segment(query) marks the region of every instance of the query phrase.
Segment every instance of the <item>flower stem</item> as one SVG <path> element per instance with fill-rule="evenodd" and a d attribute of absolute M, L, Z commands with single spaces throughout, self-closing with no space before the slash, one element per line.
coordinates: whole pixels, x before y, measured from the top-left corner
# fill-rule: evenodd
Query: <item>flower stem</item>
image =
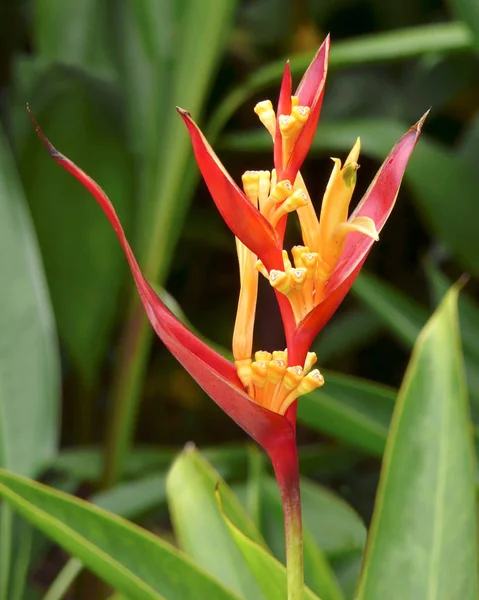
<path fill-rule="evenodd" d="M 272 461 L 282 500 L 284 517 L 286 549 L 288 600 L 303 600 L 304 588 L 303 548 L 302 529 L 302 519 L 298 460 L 296 444 L 295 443 L 286 451 L 278 452 L 272 457 Z"/>

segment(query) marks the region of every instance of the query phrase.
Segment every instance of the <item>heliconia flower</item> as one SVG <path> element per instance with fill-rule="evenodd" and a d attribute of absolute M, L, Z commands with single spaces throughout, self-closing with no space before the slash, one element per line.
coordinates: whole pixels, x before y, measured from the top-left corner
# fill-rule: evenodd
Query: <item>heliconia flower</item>
<path fill-rule="evenodd" d="M 287 370 L 287 359 L 284 351 L 281 360 L 277 357 L 269 357 L 275 368 L 286 372 L 285 385 L 278 385 L 277 409 L 273 410 L 252 399 L 245 390 L 238 376 L 235 366 L 211 348 L 196 336 L 174 316 L 161 300 L 143 275 L 134 256 L 117 215 L 108 197 L 96 182 L 52 145 L 31 115 L 38 134 L 52 158 L 75 177 L 94 197 L 109 220 L 122 246 L 147 315 L 155 331 L 164 344 L 210 397 L 241 427 L 266 450 L 277 469 L 281 470 L 281 464 L 288 464 L 296 454 L 295 431 L 294 425 L 284 415 L 288 406 L 299 395 L 316 387 L 316 377 L 322 384 L 322 378 L 318 372 L 298 374 L 297 370 Z M 257 363 L 258 370 L 264 369 L 265 357 L 261 356 Z M 313 357 L 309 357 L 305 368 L 309 369 L 314 361 Z M 285 462 L 280 459 L 286 453 L 290 458 Z"/>

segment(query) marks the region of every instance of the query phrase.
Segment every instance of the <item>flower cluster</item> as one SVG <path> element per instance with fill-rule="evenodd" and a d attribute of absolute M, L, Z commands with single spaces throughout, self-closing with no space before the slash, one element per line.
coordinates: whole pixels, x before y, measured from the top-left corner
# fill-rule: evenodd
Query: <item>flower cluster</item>
<path fill-rule="evenodd" d="M 53 158 L 83 184 L 95 198 L 110 221 L 123 248 L 148 317 L 158 336 L 215 402 L 265 449 L 273 460 L 295 445 L 295 410 L 297 397 L 323 385 L 324 380 L 319 370 L 313 368 L 317 356 L 309 351 L 313 339 L 335 311 L 350 288 L 393 207 L 408 160 L 419 137 L 423 118 L 398 141 L 385 161 L 356 209 L 349 215 L 349 207 L 355 186 L 360 144 L 358 139 L 344 163 L 334 157 L 332 173 L 323 198 L 319 218 L 300 172 L 315 135 L 324 93 L 329 53 L 328 37 L 315 56 L 293 95 L 289 63 L 285 66 L 276 113 L 269 99 L 256 105 L 255 112 L 272 137 L 274 167 L 271 171 L 246 171 L 242 178 L 242 189 L 234 182 L 189 114 L 183 108 L 178 110 L 188 129 L 197 163 L 217 208 L 236 238 L 240 277 L 240 292 L 233 338 L 234 364 L 226 360 L 188 330 L 165 306 L 143 275 L 129 245 L 112 204 L 104 192 L 89 176 L 53 147 L 35 123 L 39 135 Z M 287 349 L 272 352 L 258 351 L 253 355 L 253 335 L 259 273 L 267 279 L 276 292 L 284 327 Z M 286 220 L 291 213 L 296 213 L 301 227 L 302 243 L 288 250 L 283 247 Z"/>

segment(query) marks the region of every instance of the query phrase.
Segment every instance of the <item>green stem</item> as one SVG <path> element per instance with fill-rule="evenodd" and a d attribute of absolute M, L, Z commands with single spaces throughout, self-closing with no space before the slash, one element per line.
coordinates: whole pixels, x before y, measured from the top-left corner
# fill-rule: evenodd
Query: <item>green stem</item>
<path fill-rule="evenodd" d="M 43 600 L 61 600 L 64 596 L 74 581 L 83 569 L 83 564 L 78 558 L 71 558 L 57 576 L 43 598 Z"/>
<path fill-rule="evenodd" d="M 112 386 L 111 411 L 107 432 L 104 470 L 102 480 L 102 488 L 110 488 L 121 476 L 125 457 L 131 444 L 139 405 L 140 393 L 146 370 L 150 347 L 153 340 L 153 331 L 145 314 L 139 297 L 135 296 L 134 307 L 124 330 L 121 344 L 121 355 Z"/>
<path fill-rule="evenodd" d="M 303 600 L 304 592 L 303 538 L 302 533 L 302 519 L 298 459 L 296 444 L 294 443 L 289 448 L 280 450 L 277 456 L 272 457 L 273 466 L 281 495 L 283 507 L 286 548 L 286 556 L 288 600 Z"/>
<path fill-rule="evenodd" d="M 0 505 L 0 600 L 8 600 L 9 581 L 11 557 L 13 514 L 11 506 L 4 501 Z"/>
<path fill-rule="evenodd" d="M 25 586 L 26 586 L 31 553 L 33 534 L 33 529 L 30 524 L 22 520 L 19 524 L 19 536 L 18 549 L 15 558 L 15 565 L 13 569 L 11 592 L 11 600 L 22 600 L 25 595 Z"/>

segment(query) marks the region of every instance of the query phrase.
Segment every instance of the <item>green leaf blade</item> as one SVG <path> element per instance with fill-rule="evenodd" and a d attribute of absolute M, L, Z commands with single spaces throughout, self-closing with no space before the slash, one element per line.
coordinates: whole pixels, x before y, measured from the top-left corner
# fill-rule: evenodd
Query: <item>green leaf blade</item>
<path fill-rule="evenodd" d="M 194 449 L 186 449 L 175 462 L 167 477 L 167 491 L 171 517 L 176 535 L 182 548 L 199 564 L 244 598 L 261 598 L 261 593 L 244 560 L 232 539 L 220 513 L 215 496 L 215 489 L 221 482 L 223 505 L 228 514 L 234 517 L 235 523 L 257 542 L 263 543 L 261 537 L 246 513 L 235 497 L 222 481 L 217 473 Z"/>
<path fill-rule="evenodd" d="M 449 600 L 454 597 L 469 600 L 477 599 L 477 552 L 475 507 L 474 462 L 457 318 L 457 286 L 450 291 L 419 337 L 399 395 L 386 450 L 380 484 L 357 600 L 420 598 L 432 600 Z"/>
<path fill-rule="evenodd" d="M 0 449 L 0 465 L 24 475 L 35 476 L 56 454 L 60 384 L 60 364 L 54 322 L 35 235 L 27 211 L 22 189 L 5 138 L 0 130 L 0 254 L 0 276 L 3 291 L 0 306 Z"/>
<path fill-rule="evenodd" d="M 199 568 L 183 554 L 159 538 L 137 526 L 83 501 L 0 469 L 0 495 L 31 523 L 73 555 L 78 557 L 84 564 L 116 589 L 131 598 L 142 600 L 195 600 L 202 597 L 223 600 L 238 600 L 237 596 Z"/>

